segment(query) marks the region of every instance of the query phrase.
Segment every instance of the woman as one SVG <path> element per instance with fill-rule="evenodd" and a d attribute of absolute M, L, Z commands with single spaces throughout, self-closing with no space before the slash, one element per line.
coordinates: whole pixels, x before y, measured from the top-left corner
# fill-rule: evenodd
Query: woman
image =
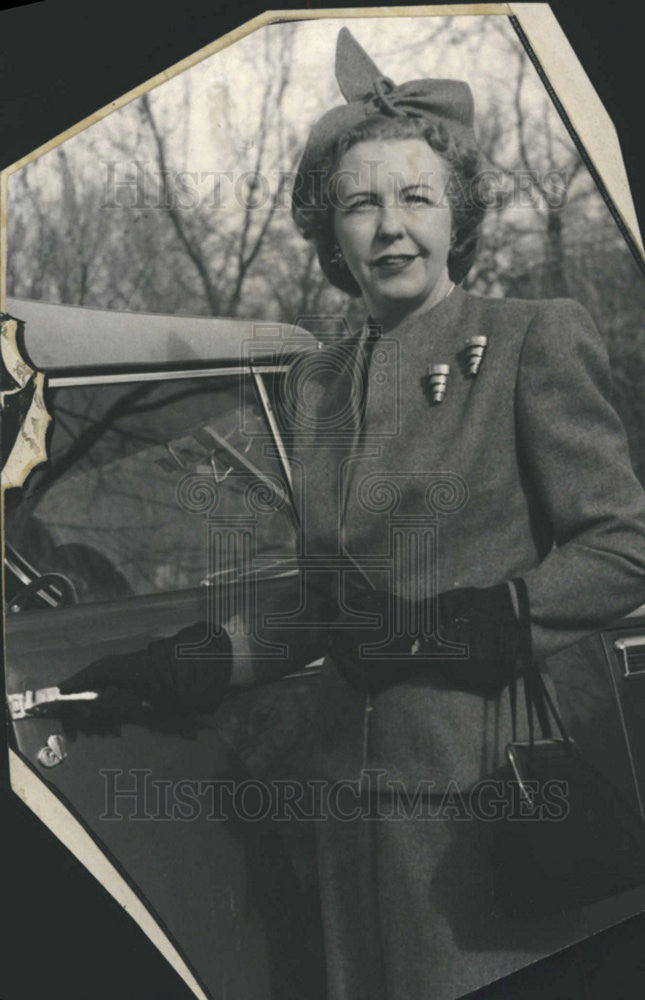
<path fill-rule="evenodd" d="M 302 534 L 302 577 L 306 596 L 296 625 L 309 629 L 311 649 L 328 644 L 316 710 L 318 771 L 335 795 L 316 831 L 330 1000 L 452 1000 L 583 936 L 578 914 L 513 922 L 492 914 L 490 872 L 476 824 L 461 821 L 461 794 L 497 768 L 512 730 L 507 684 L 515 672 L 522 627 L 517 591 L 528 593 L 533 653 L 538 660 L 645 602 L 645 500 L 630 465 L 623 429 L 608 400 L 609 372 L 603 345 L 586 312 L 572 301 L 487 300 L 467 295 L 459 286 L 473 261 L 482 211 L 470 197 L 478 172 L 471 91 L 458 81 L 424 80 L 392 85 L 344 29 L 339 34 L 336 71 L 346 104 L 327 113 L 312 129 L 294 187 L 294 218 L 305 235 L 315 241 L 322 269 L 333 284 L 363 298 L 369 319 L 357 334 L 295 364 L 285 404 L 292 416 L 291 447 Z M 230 678 L 230 664 L 208 674 L 197 660 L 192 676 L 176 671 L 168 639 L 134 662 L 94 665 L 60 689 L 136 687 L 136 695 L 161 706 L 217 704 Z M 443 803 L 441 822 L 425 822 L 410 814 L 419 800 Z"/>
<path fill-rule="evenodd" d="M 410 798 L 424 789 L 430 798 L 465 791 L 494 771 L 512 734 L 507 683 L 515 669 L 521 632 L 512 580 L 528 592 L 533 654 L 539 660 L 645 601 L 645 499 L 630 466 L 623 430 L 607 399 L 610 377 L 604 348 L 586 312 L 574 302 L 491 301 L 469 296 L 458 287 L 472 262 L 481 213 L 473 200 L 478 170 L 470 89 L 457 81 L 420 80 L 393 86 L 343 28 L 338 39 L 336 72 L 347 105 L 331 110 L 314 125 L 296 178 L 293 216 L 305 235 L 315 241 L 322 269 L 334 284 L 363 298 L 369 317 L 363 331 L 318 359 L 318 379 L 307 361 L 293 371 L 293 397 L 302 383 L 292 446 L 303 484 L 301 518 L 306 527 L 304 570 L 314 582 L 320 565 L 333 552 L 341 556 L 332 574 L 340 613 L 323 673 L 319 711 L 321 763 L 326 779 L 349 783 L 343 806 L 318 826 L 319 859 L 330 995 L 333 1000 L 455 998 L 576 939 L 582 933 L 578 914 L 522 922 L 493 918 L 489 868 L 477 824 L 462 822 L 457 798 L 438 822 L 385 818 L 393 790 Z M 357 809 L 356 785 L 364 794 L 363 809 Z"/>

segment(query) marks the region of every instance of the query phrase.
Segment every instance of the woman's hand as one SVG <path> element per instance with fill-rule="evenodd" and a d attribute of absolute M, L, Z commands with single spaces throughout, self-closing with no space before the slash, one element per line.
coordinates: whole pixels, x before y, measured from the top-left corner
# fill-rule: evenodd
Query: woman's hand
<path fill-rule="evenodd" d="M 367 593 L 351 605 L 358 612 L 378 615 L 379 624 L 354 626 L 350 615 L 340 616 L 331 635 L 330 652 L 339 669 L 353 686 L 364 692 L 378 692 L 403 681 L 429 673 L 440 676 L 447 685 L 483 693 L 494 693 L 508 684 L 517 668 L 521 630 L 513 592 L 507 582 L 488 588 L 462 588 L 440 594 L 430 605 L 425 602 L 414 603 L 395 599 L 392 595 L 379 592 Z M 403 625 L 395 631 L 393 625 L 395 616 Z M 373 648 L 382 644 L 380 651 Z M 456 649 L 446 648 L 449 643 Z"/>
<path fill-rule="evenodd" d="M 438 597 L 439 619 L 439 633 L 442 640 L 466 646 L 465 655 L 438 657 L 436 666 L 448 683 L 458 687 L 489 693 L 493 693 L 504 688 L 518 670 L 522 628 L 528 629 L 528 622 L 521 623 L 518 616 L 515 590 L 510 583 L 503 583 L 487 588 L 462 588 L 442 594 Z M 425 653 L 423 640 L 419 652 Z M 432 660 L 428 665 L 432 670 Z"/>
<path fill-rule="evenodd" d="M 146 649 L 137 652 L 105 656 L 93 662 L 59 684 L 61 695 L 95 690 L 100 696 L 93 702 L 74 703 L 74 720 L 79 728 L 89 732 L 109 731 L 122 722 L 150 718 L 165 719 L 188 716 L 214 710 L 219 705 L 228 689 L 232 671 L 232 655 L 230 639 L 222 628 L 206 642 L 207 623 L 200 622 L 183 629 L 174 636 L 152 641 Z M 73 704 L 66 702 L 66 710 Z"/>

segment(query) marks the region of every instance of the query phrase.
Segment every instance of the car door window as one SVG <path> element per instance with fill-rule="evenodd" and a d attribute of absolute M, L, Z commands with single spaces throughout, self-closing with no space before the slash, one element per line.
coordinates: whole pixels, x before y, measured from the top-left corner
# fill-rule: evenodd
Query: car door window
<path fill-rule="evenodd" d="M 6 541 L 41 574 L 58 572 L 71 580 L 80 603 L 193 588 L 230 573 L 253 571 L 288 563 L 295 557 L 295 534 L 284 472 L 250 374 L 224 374 L 197 376 L 156 379 L 131 376 L 129 380 L 86 380 L 87 384 L 55 384 L 48 394 L 48 407 L 54 418 L 49 450 L 50 461 L 33 473 L 28 485 L 9 506 L 6 523 Z"/>

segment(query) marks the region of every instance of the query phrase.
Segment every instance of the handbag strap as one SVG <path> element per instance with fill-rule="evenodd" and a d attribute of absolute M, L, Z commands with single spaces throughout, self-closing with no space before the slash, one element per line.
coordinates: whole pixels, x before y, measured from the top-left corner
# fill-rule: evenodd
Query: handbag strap
<path fill-rule="evenodd" d="M 512 583 L 515 587 L 518 603 L 520 634 L 518 657 L 520 668 L 524 678 L 524 687 L 529 733 L 529 742 L 532 747 L 535 741 L 534 722 L 534 712 L 538 719 L 543 738 L 548 739 L 554 738 L 551 723 L 552 718 L 563 740 L 569 746 L 571 742 L 563 722 L 533 656 L 528 589 L 523 578 L 513 578 Z M 517 696 L 516 679 L 514 675 L 509 690 L 512 718 L 512 737 L 515 742 L 517 735 Z"/>
<path fill-rule="evenodd" d="M 509 684 L 509 695 L 511 712 L 512 742 L 517 742 L 517 672 L 513 671 Z"/>

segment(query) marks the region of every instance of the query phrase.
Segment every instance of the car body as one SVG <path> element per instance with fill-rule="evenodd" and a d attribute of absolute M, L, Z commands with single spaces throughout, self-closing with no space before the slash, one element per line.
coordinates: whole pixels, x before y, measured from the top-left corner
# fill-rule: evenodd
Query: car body
<path fill-rule="evenodd" d="M 48 689 L 102 655 L 137 650 L 213 613 L 234 629 L 236 654 L 243 661 L 250 638 L 241 605 L 296 607 L 299 599 L 296 543 L 280 386 L 294 357 L 318 347 L 307 331 L 266 322 L 122 313 L 12 300 L 8 312 L 25 321 L 23 353 L 31 365 L 47 374 L 47 405 L 53 417 L 46 464 L 33 472 L 24 488 L 7 494 L 5 545 L 7 618 L 6 671 L 15 753 L 103 850 L 162 932 L 180 971 L 208 998 L 231 996 L 239 1000 L 283 1000 L 320 972 L 310 958 L 318 952 L 303 924 L 312 889 L 312 836 L 306 824 L 237 823 L 214 807 L 212 793 L 230 781 L 262 780 L 281 753 L 279 773 L 284 781 L 305 781 L 317 674 L 316 664 L 262 685 L 235 687 L 222 706 L 184 731 L 164 731 L 154 726 L 123 724 L 118 734 L 70 732 L 56 715 L 31 712 L 26 692 Z M 645 614 L 642 610 L 553 658 L 550 666 L 568 727 L 587 756 L 620 787 L 645 818 Z M 634 894 L 588 910 L 589 928 L 596 930 L 641 907 Z"/>
<path fill-rule="evenodd" d="M 131 809 L 126 795 L 122 820 L 103 819 L 112 780 L 117 793 L 145 772 L 145 782 L 203 783 L 205 788 L 240 772 L 239 749 L 254 743 L 263 718 L 280 706 L 282 726 L 296 725 L 310 699 L 317 668 L 247 692 L 238 689 L 217 714 L 204 715 L 191 732 L 163 732 L 140 725 L 123 725 L 118 736 L 76 732 L 72 740 L 58 717 L 21 715 L 24 692 L 51 688 L 86 664 L 106 654 L 134 651 L 206 617 L 212 601 L 220 618 L 241 622 L 240 601 L 249 596 L 261 603 L 266 592 L 293 602 L 297 577 L 293 523 L 287 502 L 288 468 L 276 416 L 280 383 L 293 357 L 318 345 L 303 329 L 233 320 L 115 313 L 10 300 L 9 313 L 25 321 L 23 352 L 33 367 L 47 372 L 46 404 L 53 418 L 48 445 L 49 463 L 34 470 L 25 486 L 6 495 L 7 690 L 11 698 L 15 750 L 107 853 L 175 947 L 206 995 L 266 999 L 285 965 L 275 955 L 277 871 L 292 863 L 276 839 L 262 866 L 248 859 L 255 849 L 232 823 L 211 817 L 183 784 L 183 808 L 176 822 L 159 817 L 155 804 L 147 821 L 128 820 Z M 239 658 L 249 637 L 240 626 L 234 647 Z M 66 755 L 60 762 L 47 750 L 53 739 Z M 283 927 L 282 940 L 292 939 L 297 916 L 292 927 Z"/>

